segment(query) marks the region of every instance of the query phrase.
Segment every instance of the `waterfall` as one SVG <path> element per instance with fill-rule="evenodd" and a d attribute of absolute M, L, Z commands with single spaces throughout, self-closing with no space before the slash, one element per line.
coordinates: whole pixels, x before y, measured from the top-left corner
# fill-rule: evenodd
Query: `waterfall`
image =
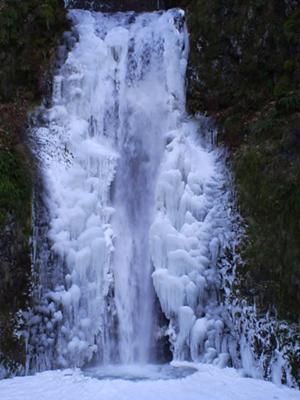
<path fill-rule="evenodd" d="M 185 110 L 185 77 L 188 53 L 188 36 L 182 10 L 174 9 L 165 12 L 108 14 L 79 10 L 68 11 L 77 40 L 54 78 L 51 105 L 42 109 L 38 124 L 31 132 L 32 147 L 38 162 L 45 191 L 43 196 L 49 227 L 48 232 L 34 238 L 36 244 L 34 261 L 38 276 L 35 299 L 36 305 L 28 317 L 29 330 L 28 355 L 32 370 L 52 367 L 83 366 L 90 362 L 115 363 L 147 363 L 155 360 L 155 351 L 161 336 L 168 336 L 174 359 L 189 359 L 225 365 L 229 358 L 229 350 L 218 294 L 219 277 L 217 261 L 230 235 L 230 216 L 222 155 L 207 143 L 204 117 L 201 122 L 190 119 Z M 159 313 L 163 313 L 168 325 L 159 322 Z"/>

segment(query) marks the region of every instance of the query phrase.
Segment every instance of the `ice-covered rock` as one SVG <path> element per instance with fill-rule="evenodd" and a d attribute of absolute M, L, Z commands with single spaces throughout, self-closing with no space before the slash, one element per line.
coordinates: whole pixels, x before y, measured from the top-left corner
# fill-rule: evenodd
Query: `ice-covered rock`
<path fill-rule="evenodd" d="M 228 357 L 223 356 L 218 360 L 223 328 L 220 324 L 220 311 L 216 306 L 217 302 L 218 280 L 217 261 L 226 243 L 225 237 L 230 226 L 227 216 L 227 198 L 224 194 L 224 166 L 219 160 L 219 152 L 206 146 L 196 123 L 192 120 L 183 122 L 168 138 L 156 188 L 156 213 L 150 232 L 151 259 L 155 270 L 152 275 L 155 289 L 163 311 L 169 320 L 172 327 L 171 342 L 174 348 L 174 357 L 179 359 L 190 358 L 195 361 L 216 362 L 223 365 Z"/>
<path fill-rule="evenodd" d="M 153 219 L 156 181 L 168 134 L 173 131 L 176 138 L 185 112 L 185 74 L 188 52 L 188 37 L 184 23 L 184 13 L 180 10 L 138 15 L 131 13 L 109 15 L 74 9 L 69 12 L 77 40 L 54 78 L 52 100 L 49 108 L 43 110 L 44 126 L 37 126 L 32 133 L 33 149 L 40 164 L 45 192 L 44 201 L 49 212 L 50 226 L 39 253 L 33 257 L 40 276 L 36 289 L 39 304 L 35 310 L 39 315 L 39 321 L 32 325 L 32 334 L 28 344 L 30 362 L 38 369 L 61 366 L 81 366 L 95 357 L 105 362 L 144 362 L 148 360 L 154 339 L 154 296 L 149 244 L 149 232 Z M 182 218 L 175 214 L 183 193 L 178 192 L 176 201 L 171 189 L 177 181 L 184 188 L 182 173 L 178 168 L 167 168 L 161 199 L 174 213 L 167 240 L 162 243 L 160 239 L 161 227 L 150 245 L 155 248 L 158 270 L 156 280 L 157 289 L 163 293 L 166 313 L 176 313 L 188 294 L 188 304 L 195 304 L 194 288 L 182 273 L 188 274 L 197 266 L 184 246 L 178 244 L 186 236 L 177 234 Z M 174 276 L 164 275 L 164 269 L 169 261 L 174 267 Z M 194 192 L 199 193 L 196 182 L 193 187 Z M 38 307 L 43 304 L 44 310 Z"/>

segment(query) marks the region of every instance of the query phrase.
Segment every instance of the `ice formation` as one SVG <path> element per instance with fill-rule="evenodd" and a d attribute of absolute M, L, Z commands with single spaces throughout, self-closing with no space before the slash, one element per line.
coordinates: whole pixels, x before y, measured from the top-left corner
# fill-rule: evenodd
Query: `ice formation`
<path fill-rule="evenodd" d="M 155 294 L 170 325 L 165 333 L 169 335 L 175 359 L 187 359 L 225 365 L 229 357 L 227 340 L 223 332 L 222 311 L 219 306 L 217 260 L 228 234 L 227 195 L 224 185 L 225 179 L 220 153 L 207 144 L 204 130 L 199 129 L 199 122 L 188 118 L 185 111 L 185 76 L 188 52 L 188 37 L 184 23 L 184 11 L 176 9 L 163 12 L 140 14 L 130 13 L 104 14 L 86 11 L 72 10 L 70 15 L 77 40 L 54 79 L 51 106 L 41 112 L 40 124 L 32 133 L 33 148 L 39 162 L 45 189 L 44 199 L 50 222 L 47 238 L 36 238 L 44 244 L 35 247 L 34 261 L 38 266 L 37 304 L 33 313 L 27 315 L 31 332 L 27 342 L 30 368 L 43 369 L 51 367 L 82 366 L 91 361 L 131 363 L 150 361 L 157 335 Z"/>
<path fill-rule="evenodd" d="M 218 280 L 217 261 L 220 250 L 227 242 L 229 220 L 226 210 L 226 193 L 224 187 L 224 172 L 222 164 L 218 158 L 218 152 L 211 149 L 200 136 L 198 122 L 188 121 L 181 124 L 180 129 L 167 134 L 168 138 L 156 189 L 156 214 L 150 233 L 151 258 L 154 266 L 153 283 L 163 311 L 170 321 L 169 330 L 176 332 L 173 336 L 174 357 L 181 360 L 189 358 L 195 361 L 203 361 L 224 364 L 229 359 L 228 348 L 223 332 L 222 313 L 218 306 L 217 285 Z"/>

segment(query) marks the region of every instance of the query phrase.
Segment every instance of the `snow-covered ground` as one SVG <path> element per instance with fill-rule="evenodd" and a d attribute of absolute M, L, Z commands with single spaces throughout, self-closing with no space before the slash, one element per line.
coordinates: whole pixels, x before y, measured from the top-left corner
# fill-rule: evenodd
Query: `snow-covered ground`
<path fill-rule="evenodd" d="M 197 372 L 183 379 L 146 381 L 110 380 L 100 380 L 84 376 L 80 370 L 49 371 L 26 377 L 21 377 L 0 381 L 0 400 L 6 400 L 276 400 L 300 400 L 300 391 L 277 386 L 265 381 L 241 377 L 235 369 L 222 369 L 209 365 L 200 365 Z"/>

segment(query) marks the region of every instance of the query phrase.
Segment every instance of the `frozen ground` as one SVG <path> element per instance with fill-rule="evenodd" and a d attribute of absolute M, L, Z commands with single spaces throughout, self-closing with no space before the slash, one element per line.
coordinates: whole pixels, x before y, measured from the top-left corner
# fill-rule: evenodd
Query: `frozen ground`
<path fill-rule="evenodd" d="M 45 372 L 28 377 L 21 377 L 0 381 L 0 400 L 7 400 L 276 400 L 300 400 L 300 392 L 296 390 L 278 386 L 264 381 L 241 377 L 237 371 L 229 368 L 223 369 L 208 365 L 200 365 L 197 372 L 182 379 L 166 380 L 152 380 L 132 381 L 117 379 L 110 379 L 100 380 L 86 376 L 79 370 L 69 370 Z"/>

